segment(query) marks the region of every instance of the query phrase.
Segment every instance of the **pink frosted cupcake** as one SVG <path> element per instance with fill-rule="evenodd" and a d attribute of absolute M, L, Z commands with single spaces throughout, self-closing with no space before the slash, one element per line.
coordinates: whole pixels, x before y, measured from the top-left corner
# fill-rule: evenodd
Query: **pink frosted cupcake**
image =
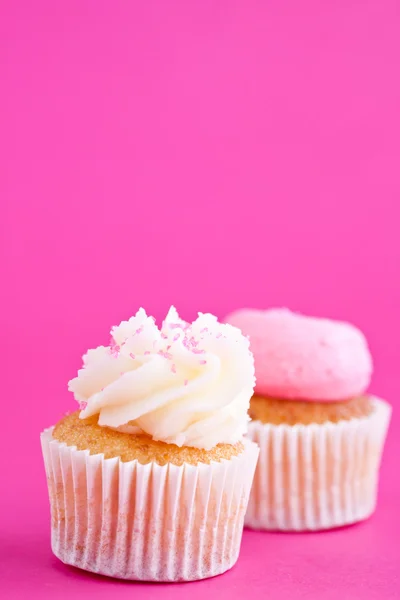
<path fill-rule="evenodd" d="M 254 386 L 254 365 L 248 342 L 235 327 L 218 323 L 213 315 L 201 314 L 195 322 L 188 324 L 179 319 L 175 309 L 171 309 L 161 328 L 141 308 L 136 316 L 112 329 L 110 346 L 89 350 L 83 359 L 83 367 L 69 384 L 81 410 L 66 416 L 54 427 L 43 432 L 41 438 L 49 489 L 51 512 L 52 549 L 56 556 L 65 563 L 96 573 L 125 579 L 155 581 L 179 581 L 200 579 L 217 575 L 231 568 L 238 559 L 245 513 L 259 450 L 255 444 L 244 438 L 249 418 L 247 413 Z"/>
<path fill-rule="evenodd" d="M 248 437 L 260 445 L 260 455 L 245 521 L 247 526 L 258 529 L 285 530 L 320 530 L 354 523 L 370 516 L 375 510 L 379 467 L 391 413 L 391 407 L 384 401 L 366 394 L 372 371 L 372 359 L 364 336 L 358 329 L 347 323 L 303 316 L 285 309 L 259 310 L 243 309 L 228 316 L 226 320 L 240 329 L 249 336 L 256 367 L 256 389 L 250 404 L 251 421 Z"/>

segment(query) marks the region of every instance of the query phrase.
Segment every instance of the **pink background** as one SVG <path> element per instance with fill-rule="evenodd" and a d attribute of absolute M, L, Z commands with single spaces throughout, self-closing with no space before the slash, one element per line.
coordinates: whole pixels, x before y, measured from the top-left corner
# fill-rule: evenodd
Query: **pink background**
<path fill-rule="evenodd" d="M 136 585 L 106 580 L 67 568 L 52 557 L 49 542 L 49 511 L 38 433 L 75 405 L 65 383 L 76 373 L 83 350 L 108 340 L 108 329 L 142 305 L 159 318 L 173 302 L 187 319 L 200 310 L 223 315 L 236 307 L 283 305 L 311 313 L 349 319 L 365 329 L 377 362 L 372 389 L 396 404 L 400 389 L 398 339 L 400 334 L 399 224 L 400 168 L 400 15 L 397 1 L 171 0 L 48 0 L 24 1 L 2 0 L 0 11 L 0 170 L 2 278 L 1 345 L 2 382 L 0 584 L 6 598 L 157 598 L 200 598 L 215 593 L 220 599 L 241 597 L 355 599 L 400 598 L 400 490 L 398 472 L 400 417 L 395 413 L 383 463 L 379 511 L 369 522 L 339 531 L 310 535 L 286 535 L 245 532 L 240 562 L 230 573 L 213 580 L 187 585 L 163 586 Z"/>

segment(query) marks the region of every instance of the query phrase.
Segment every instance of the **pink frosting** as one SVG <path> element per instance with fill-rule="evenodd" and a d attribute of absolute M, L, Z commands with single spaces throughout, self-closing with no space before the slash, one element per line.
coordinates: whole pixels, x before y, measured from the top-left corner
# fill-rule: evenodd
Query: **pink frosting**
<path fill-rule="evenodd" d="M 242 330 L 242 333 L 250 337 L 251 347 L 255 359 L 256 379 L 256 392 L 261 395 L 267 395 L 271 397 L 312 401 L 339 401 L 348 399 L 364 393 L 370 382 L 372 371 L 372 360 L 365 337 L 360 330 L 348 323 L 310 317 L 294 313 L 286 309 L 273 309 L 267 310 L 241 309 L 227 316 L 226 321 Z"/>

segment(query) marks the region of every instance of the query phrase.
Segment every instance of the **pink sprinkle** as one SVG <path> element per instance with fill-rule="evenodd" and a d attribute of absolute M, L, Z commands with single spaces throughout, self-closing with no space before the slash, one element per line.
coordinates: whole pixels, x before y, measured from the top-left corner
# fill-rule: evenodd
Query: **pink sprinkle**
<path fill-rule="evenodd" d="M 161 350 L 157 353 L 161 356 L 162 356 L 167 359 L 170 360 L 172 359 L 172 354 L 168 352 L 165 352 Z"/>
<path fill-rule="evenodd" d="M 162 333 L 161 336 L 163 340 L 168 339 L 168 336 L 166 334 Z"/>
<path fill-rule="evenodd" d="M 173 339 L 174 342 L 178 340 L 180 338 L 180 334 L 179 333 L 175 335 Z"/>
<path fill-rule="evenodd" d="M 174 373 L 176 373 L 176 366 L 174 363 L 171 368 L 171 371 Z"/>
<path fill-rule="evenodd" d="M 82 401 L 80 404 L 80 410 L 85 410 L 87 406 L 88 403 L 86 401 Z"/>
<path fill-rule="evenodd" d="M 168 345 L 167 348 L 167 352 L 171 347 L 171 345 Z"/>
<path fill-rule="evenodd" d="M 203 365 L 207 364 L 207 361 L 205 360 L 201 360 L 200 359 L 199 364 Z"/>
<path fill-rule="evenodd" d="M 188 385 L 188 381 L 186 378 L 184 381 L 184 385 L 187 386 Z"/>
<path fill-rule="evenodd" d="M 150 355 L 150 351 L 146 351 L 145 350 L 144 355 Z"/>
<path fill-rule="evenodd" d="M 138 328 L 135 333 L 138 334 L 142 333 L 143 331 L 143 326 L 142 326 Z"/>
<path fill-rule="evenodd" d="M 110 347 L 110 352 L 113 357 L 118 358 L 120 350 L 120 346 L 116 345 Z"/>
<path fill-rule="evenodd" d="M 134 361 L 135 359 L 135 355 L 132 353 L 130 353 L 129 355 Z"/>
<path fill-rule="evenodd" d="M 192 336 L 190 339 L 186 337 L 184 338 L 183 343 L 185 347 L 189 350 L 193 350 L 197 346 L 199 342 L 195 340 L 196 339 Z"/>
<path fill-rule="evenodd" d="M 203 333 L 208 332 L 208 328 L 206 327 L 202 329 L 201 328 L 200 333 Z"/>
<path fill-rule="evenodd" d="M 220 339 L 218 338 L 222 337 L 222 333 L 221 332 L 217 334 L 216 339 Z"/>
<path fill-rule="evenodd" d="M 204 354 L 205 352 L 204 350 L 195 348 L 192 348 L 191 351 L 195 354 Z"/>

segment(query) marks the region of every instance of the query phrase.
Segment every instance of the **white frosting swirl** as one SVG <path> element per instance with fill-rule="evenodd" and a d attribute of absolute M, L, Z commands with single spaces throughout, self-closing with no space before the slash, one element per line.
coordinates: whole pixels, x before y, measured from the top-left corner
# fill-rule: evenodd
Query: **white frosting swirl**
<path fill-rule="evenodd" d="M 99 413 L 99 424 L 129 432 L 142 431 L 163 442 L 208 449 L 220 443 L 234 444 L 241 439 L 247 428 L 248 417 L 247 413 L 255 382 L 253 357 L 249 349 L 249 341 L 234 326 L 219 323 L 212 314 L 202 314 L 191 324 L 182 321 L 172 306 L 160 330 L 152 317 L 148 317 L 142 308 L 135 316 L 112 329 L 110 346 L 89 350 L 83 358 L 83 367 L 69 383 L 69 390 L 73 392 L 81 407 L 81 419 Z"/>

